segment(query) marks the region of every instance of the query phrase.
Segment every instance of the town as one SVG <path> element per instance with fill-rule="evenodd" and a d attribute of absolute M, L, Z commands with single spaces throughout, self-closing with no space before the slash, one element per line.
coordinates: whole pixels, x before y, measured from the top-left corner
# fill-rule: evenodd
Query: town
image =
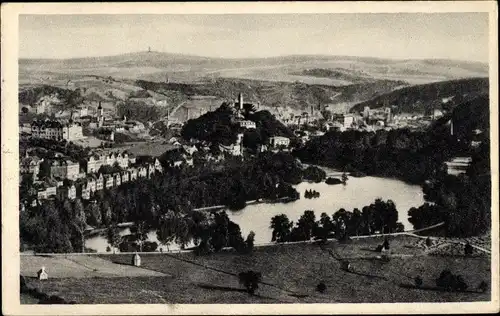
<path fill-rule="evenodd" d="M 53 157 L 41 158 L 28 149 L 20 153 L 20 179 L 27 175 L 32 178 L 36 196 L 24 198 L 23 205 L 28 201 L 35 206 L 37 201 L 54 197 L 73 199 L 79 197 L 88 201 L 92 194 L 105 188 L 109 189 L 142 177 L 149 177 L 156 172 L 162 172 L 162 167 L 157 157 L 144 157 L 114 150 L 103 150 L 103 143 L 113 145 L 115 132 L 148 133 L 147 128 L 140 122 L 115 117 L 109 112 L 105 113 L 100 101 L 97 106 L 82 106 L 75 110 L 60 111 L 56 113 L 51 112 L 52 104 L 50 98 L 43 98 L 31 110 L 38 114 L 54 114 L 54 119 L 35 119 L 30 123 L 23 123 L 20 127 L 20 139 L 29 140 L 41 139 L 50 142 L 68 142 L 86 144 L 85 139 L 92 138 L 102 142 L 90 152 L 87 157 L 80 157 L 79 162 L 57 154 Z M 419 129 L 429 126 L 433 120 L 440 118 L 444 114 L 439 110 L 434 110 L 432 117 L 421 115 L 392 115 L 390 106 L 374 110 L 366 106 L 361 113 L 331 114 L 326 106 L 327 120 L 320 114 L 315 116 L 314 107 L 308 112 L 286 118 L 283 114 L 278 114 L 278 119 L 291 129 L 300 144 L 304 144 L 312 138 L 322 136 L 329 131 L 344 131 L 348 130 L 371 131 L 408 127 Z M 171 161 L 171 166 L 178 167 L 184 164 L 193 166 L 192 154 L 197 151 L 210 148 L 210 144 L 198 142 L 195 138 L 184 142 L 179 134 L 166 141 L 174 145 L 175 150 L 183 152 L 177 158 Z M 242 114 L 245 107 L 257 107 L 251 103 L 244 103 L 241 92 L 236 100 L 231 103 L 236 124 L 243 130 L 256 129 L 256 123 L 251 120 L 246 120 Z M 236 142 L 227 146 L 219 144 L 219 157 L 208 151 L 207 157 L 217 160 L 223 159 L 224 155 L 243 156 L 246 151 L 243 145 L 243 133 L 238 133 Z M 258 152 L 283 150 L 287 151 L 291 149 L 290 138 L 282 136 L 271 136 L 267 143 L 259 145 Z M 177 121 L 169 122 L 168 126 L 175 124 L 174 127 L 181 128 L 183 124 Z M 41 169 L 48 172 L 40 176 Z"/>

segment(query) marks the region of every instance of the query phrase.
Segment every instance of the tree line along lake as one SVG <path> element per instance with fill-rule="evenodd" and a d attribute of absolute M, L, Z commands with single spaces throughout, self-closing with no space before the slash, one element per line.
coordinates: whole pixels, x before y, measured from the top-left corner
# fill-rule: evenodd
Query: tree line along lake
<path fill-rule="evenodd" d="M 237 211 L 226 210 L 229 219 L 239 225 L 243 236 L 247 236 L 252 230 L 255 234 L 255 244 L 271 243 L 272 231 L 270 227 L 271 218 L 276 215 L 285 214 L 292 221 L 296 222 L 305 210 L 313 210 L 318 220 L 321 213 L 325 212 L 330 216 L 342 208 L 348 211 L 358 208 L 359 210 L 372 203 L 378 198 L 385 200 L 391 200 L 395 203 L 398 213 L 398 219 L 404 226 L 405 230 L 412 230 L 413 226 L 408 222 L 408 210 L 412 207 L 418 207 L 424 203 L 422 188 L 418 185 L 408 184 L 402 181 L 394 179 L 379 177 L 365 176 L 367 177 L 349 177 L 346 184 L 329 185 L 324 182 L 319 183 L 303 182 L 293 186 L 301 195 L 300 199 L 285 203 L 256 203 L 247 205 L 244 209 Z M 90 236 L 86 241 L 86 247 L 101 252 L 105 252 L 108 245 L 104 231 L 102 234 Z M 155 231 L 149 231 L 147 241 L 156 242 L 166 251 L 167 247 L 158 242 Z M 313 190 L 320 193 L 320 197 L 310 199 L 304 198 L 305 190 Z M 340 177 L 341 173 L 335 170 L 322 167 L 329 176 L 334 175 Z M 119 231 L 122 236 L 130 234 L 130 228 L 124 228 Z M 178 249 L 178 245 L 170 244 L 168 250 Z"/>

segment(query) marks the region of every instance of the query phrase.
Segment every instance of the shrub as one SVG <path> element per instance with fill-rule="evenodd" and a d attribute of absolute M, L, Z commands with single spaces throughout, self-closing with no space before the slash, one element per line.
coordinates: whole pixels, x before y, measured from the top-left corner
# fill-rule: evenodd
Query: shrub
<path fill-rule="evenodd" d="M 41 299 L 39 302 L 39 304 L 67 304 L 67 303 L 64 299 L 59 297 L 55 295 L 53 295 L 45 299 Z"/>
<path fill-rule="evenodd" d="M 419 276 L 418 276 L 414 279 L 416 287 L 421 287 L 423 283 L 423 279 Z"/>
<path fill-rule="evenodd" d="M 487 291 L 488 287 L 488 284 L 484 281 L 483 281 L 479 284 L 477 289 L 481 292 L 483 292 L 483 293 Z"/>
<path fill-rule="evenodd" d="M 158 247 L 158 244 L 155 242 L 145 241 L 143 244 L 143 252 L 155 252 Z"/>
<path fill-rule="evenodd" d="M 462 291 L 466 290 L 468 286 L 461 276 L 452 274 L 449 270 L 443 270 L 440 275 L 438 279 L 436 279 L 436 285 L 439 287 L 444 289 L 448 291 Z"/>
<path fill-rule="evenodd" d="M 464 248 L 464 252 L 466 256 L 469 256 L 473 254 L 473 247 L 468 243 L 467 243 Z"/>
<path fill-rule="evenodd" d="M 261 281 L 262 277 L 261 273 L 250 270 L 248 271 L 239 273 L 239 280 L 240 284 L 244 286 L 249 294 L 253 295 L 258 288 L 258 283 Z"/>
<path fill-rule="evenodd" d="M 431 237 L 427 237 L 426 242 L 426 246 L 428 247 L 432 246 L 433 243 L 431 239 L 429 238 Z"/>
<path fill-rule="evenodd" d="M 111 250 L 111 249 L 108 245 L 106 248 L 106 252 L 110 252 Z"/>
<path fill-rule="evenodd" d="M 316 289 L 318 292 L 323 293 L 325 292 L 327 287 L 326 286 L 323 282 L 321 282 L 317 285 Z"/>

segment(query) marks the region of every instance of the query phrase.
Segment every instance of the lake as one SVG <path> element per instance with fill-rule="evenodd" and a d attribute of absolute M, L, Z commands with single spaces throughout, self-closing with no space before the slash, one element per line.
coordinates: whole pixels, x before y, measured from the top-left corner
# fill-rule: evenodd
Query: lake
<path fill-rule="evenodd" d="M 423 193 L 421 187 L 417 185 L 411 185 L 398 180 L 378 177 L 365 177 L 359 178 L 349 177 L 346 185 L 329 185 L 325 183 L 313 183 L 303 182 L 294 186 L 300 194 L 301 199 L 287 203 L 266 203 L 249 205 L 240 211 L 227 211 L 229 218 L 240 226 L 244 239 L 251 230 L 256 233 L 255 244 L 270 243 L 273 231 L 269 228 L 271 219 L 274 215 L 286 214 L 290 220 L 296 222 L 305 210 L 313 210 L 318 220 L 321 213 L 325 212 L 330 216 L 341 208 L 351 211 L 355 208 L 362 210 L 363 207 L 373 203 L 376 198 L 381 198 L 385 200 L 391 199 L 395 204 L 399 215 L 398 221 L 402 222 L 406 230 L 413 230 L 412 226 L 408 221 L 408 210 L 412 207 L 418 207 L 424 203 Z M 105 236 L 93 236 L 86 240 L 86 247 L 102 252 L 106 251 L 107 244 Z M 304 199 L 304 192 L 311 189 L 319 192 L 321 197 L 313 199 Z M 157 241 L 156 232 L 149 232 L 149 241 Z M 127 228 L 120 231 L 120 235 L 129 235 L 131 231 Z M 170 245 L 169 249 L 179 249 L 174 245 Z M 166 250 L 167 246 L 159 246 Z M 330 174 L 332 170 L 325 170 Z"/>

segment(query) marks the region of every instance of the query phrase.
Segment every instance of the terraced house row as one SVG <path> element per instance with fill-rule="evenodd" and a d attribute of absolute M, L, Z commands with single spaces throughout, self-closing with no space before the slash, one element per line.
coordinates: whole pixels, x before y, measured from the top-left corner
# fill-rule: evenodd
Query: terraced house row
<path fill-rule="evenodd" d="M 42 182 L 36 183 L 35 187 L 36 191 L 36 199 L 33 204 L 37 203 L 37 200 L 41 200 L 56 197 L 60 199 L 74 199 L 78 197 L 88 201 L 94 193 L 106 189 L 111 189 L 120 185 L 137 180 L 139 178 L 150 178 L 155 172 L 163 172 L 162 166 L 156 158 L 154 162 L 138 166 L 130 167 L 128 169 L 112 173 L 97 173 L 89 174 L 84 178 L 80 178 L 75 181 L 67 179 L 64 181 L 56 181 L 52 179 Z"/>
<path fill-rule="evenodd" d="M 64 157 L 56 157 L 48 159 L 43 159 L 36 156 L 28 156 L 20 158 L 20 175 L 32 174 L 34 183 L 30 189 L 31 193 L 29 199 L 33 199 L 32 204 L 40 200 L 56 197 L 63 199 L 74 199 L 78 197 L 86 200 L 90 199 L 92 194 L 103 189 L 110 189 L 140 178 L 149 178 L 156 172 L 164 172 L 158 158 L 148 157 L 136 157 L 125 152 L 104 154 L 100 153 L 95 153 L 76 162 Z"/>

